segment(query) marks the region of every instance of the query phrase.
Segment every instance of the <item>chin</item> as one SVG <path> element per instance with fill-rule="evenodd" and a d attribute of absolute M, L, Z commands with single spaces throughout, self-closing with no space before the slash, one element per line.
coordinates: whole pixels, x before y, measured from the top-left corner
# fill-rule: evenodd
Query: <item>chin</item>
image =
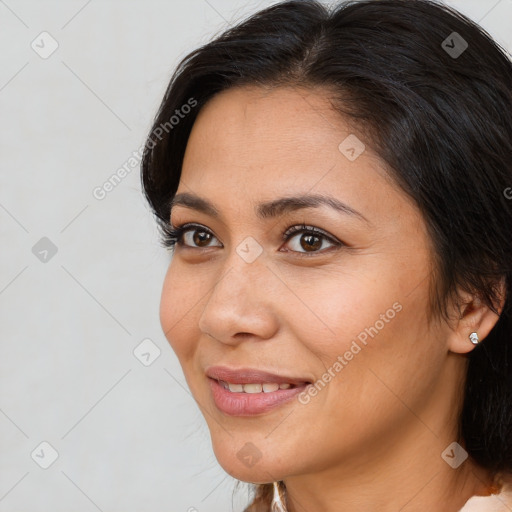
<path fill-rule="evenodd" d="M 218 462 L 225 472 L 234 478 L 245 482 L 257 484 L 270 483 L 284 478 L 285 470 L 275 458 L 277 454 L 274 453 L 272 459 L 265 457 L 263 453 L 251 442 L 244 442 L 228 444 L 223 441 L 221 446 L 217 446 L 213 441 L 213 449 Z M 241 447 L 238 448 L 239 443 Z"/>

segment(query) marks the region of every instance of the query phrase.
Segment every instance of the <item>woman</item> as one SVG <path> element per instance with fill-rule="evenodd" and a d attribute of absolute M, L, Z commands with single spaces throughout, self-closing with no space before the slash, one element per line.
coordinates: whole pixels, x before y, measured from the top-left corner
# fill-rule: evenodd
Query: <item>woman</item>
<path fill-rule="evenodd" d="M 239 480 L 256 484 L 254 498 L 246 511 L 459 511 L 471 497 L 498 493 L 512 473 L 512 92 L 512 65 L 505 53 L 482 29 L 456 11 L 425 0 L 366 0 L 339 4 L 331 9 L 315 1 L 287 1 L 263 10 L 185 57 L 174 73 L 147 141 L 142 168 L 143 189 L 173 256 L 163 286 L 160 314 L 162 327 L 181 364 L 192 393 L 208 423 L 215 455 L 225 471 Z"/>

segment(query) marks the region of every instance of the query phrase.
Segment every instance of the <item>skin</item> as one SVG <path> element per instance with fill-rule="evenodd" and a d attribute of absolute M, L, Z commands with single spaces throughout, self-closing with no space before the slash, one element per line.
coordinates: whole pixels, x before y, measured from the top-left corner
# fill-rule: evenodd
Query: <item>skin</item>
<path fill-rule="evenodd" d="M 337 147 L 356 128 L 332 109 L 326 90 L 282 87 L 274 89 L 243 87 L 219 93 L 201 110 L 188 141 L 178 192 L 189 192 L 211 201 L 220 212 L 220 219 L 181 205 L 174 206 L 170 219 L 174 226 L 194 222 L 204 227 L 185 235 L 185 246 L 177 246 L 163 284 L 160 313 L 161 325 L 182 366 L 188 385 L 208 424 L 215 454 L 224 471 L 243 481 L 261 483 L 283 480 L 287 486 L 289 511 L 352 511 L 367 512 L 458 511 L 472 495 L 485 495 L 490 476 L 469 458 L 455 470 L 440 455 L 456 438 L 468 354 L 474 347 L 467 336 L 475 330 L 483 340 L 499 317 L 468 294 L 461 318 L 453 311 L 450 322 L 427 318 L 432 260 L 431 242 L 418 207 L 390 180 L 384 163 L 371 151 L 368 140 L 365 151 L 352 162 Z M 396 302 L 403 308 L 381 328 L 324 388 L 304 406 L 296 400 L 270 412 L 252 417 L 230 417 L 215 408 L 205 370 L 208 365 L 255 368 L 316 382 L 366 327 L 373 326 Z M 325 206 L 297 211 L 271 219 L 260 219 L 254 211 L 257 203 L 304 192 L 334 196 L 362 214 L 368 222 Z M 346 245 L 336 248 L 327 240 L 311 249 L 300 232 L 285 242 L 281 237 L 287 228 L 304 223 L 321 229 Z M 249 264 L 235 250 L 250 235 L 263 249 L 262 255 Z M 257 447 L 262 457 L 250 468 L 236 454 L 248 441 Z M 198 236 L 205 229 L 213 235 L 205 240 Z"/>

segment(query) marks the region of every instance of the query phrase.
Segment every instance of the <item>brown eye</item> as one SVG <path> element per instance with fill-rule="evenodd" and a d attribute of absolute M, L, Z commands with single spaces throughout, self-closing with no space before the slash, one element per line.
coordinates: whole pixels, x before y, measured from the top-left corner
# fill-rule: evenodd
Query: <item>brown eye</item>
<path fill-rule="evenodd" d="M 304 234 L 300 238 L 300 243 L 301 247 L 307 251 L 313 250 L 313 251 L 321 249 L 322 244 L 322 238 L 316 235 Z"/>
<path fill-rule="evenodd" d="M 203 246 L 207 246 L 212 236 L 211 234 L 205 231 L 195 230 L 194 230 L 190 232 L 193 234 L 192 239 L 194 244 L 201 247 Z"/>
<path fill-rule="evenodd" d="M 195 248 L 202 248 L 216 246 L 222 246 L 222 244 L 216 244 L 212 245 L 211 242 L 212 240 L 216 240 L 216 238 L 210 231 L 203 227 L 194 225 L 190 225 L 187 227 L 182 227 L 180 236 L 181 240 L 181 244 L 186 247 Z"/>
<path fill-rule="evenodd" d="M 286 231 L 284 235 L 285 242 L 294 241 L 288 244 L 293 252 L 296 252 L 303 255 L 308 254 L 312 255 L 316 253 L 322 252 L 321 249 L 343 245 L 342 243 L 337 241 L 332 237 L 317 228 L 301 225 L 303 226 L 295 226 Z M 327 247 L 324 245 L 327 241 Z"/>

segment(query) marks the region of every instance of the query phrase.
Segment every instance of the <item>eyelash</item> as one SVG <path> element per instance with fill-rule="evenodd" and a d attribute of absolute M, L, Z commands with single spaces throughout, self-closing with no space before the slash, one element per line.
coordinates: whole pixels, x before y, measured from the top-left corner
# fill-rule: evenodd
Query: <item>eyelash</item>
<path fill-rule="evenodd" d="M 204 249 L 200 247 L 186 246 L 183 243 L 183 236 L 186 232 L 196 230 L 201 230 L 214 236 L 212 232 L 206 228 L 197 224 L 189 223 L 174 227 L 168 223 L 163 225 L 162 234 L 162 245 L 172 252 L 177 244 L 192 249 Z M 290 227 L 283 234 L 282 240 L 286 242 L 298 234 L 302 233 L 304 234 L 315 235 L 328 241 L 335 247 L 340 247 L 346 245 L 336 240 L 321 230 L 312 226 L 303 224 Z M 308 252 L 292 251 L 300 256 L 308 257 L 324 253 L 326 250 Z"/>

